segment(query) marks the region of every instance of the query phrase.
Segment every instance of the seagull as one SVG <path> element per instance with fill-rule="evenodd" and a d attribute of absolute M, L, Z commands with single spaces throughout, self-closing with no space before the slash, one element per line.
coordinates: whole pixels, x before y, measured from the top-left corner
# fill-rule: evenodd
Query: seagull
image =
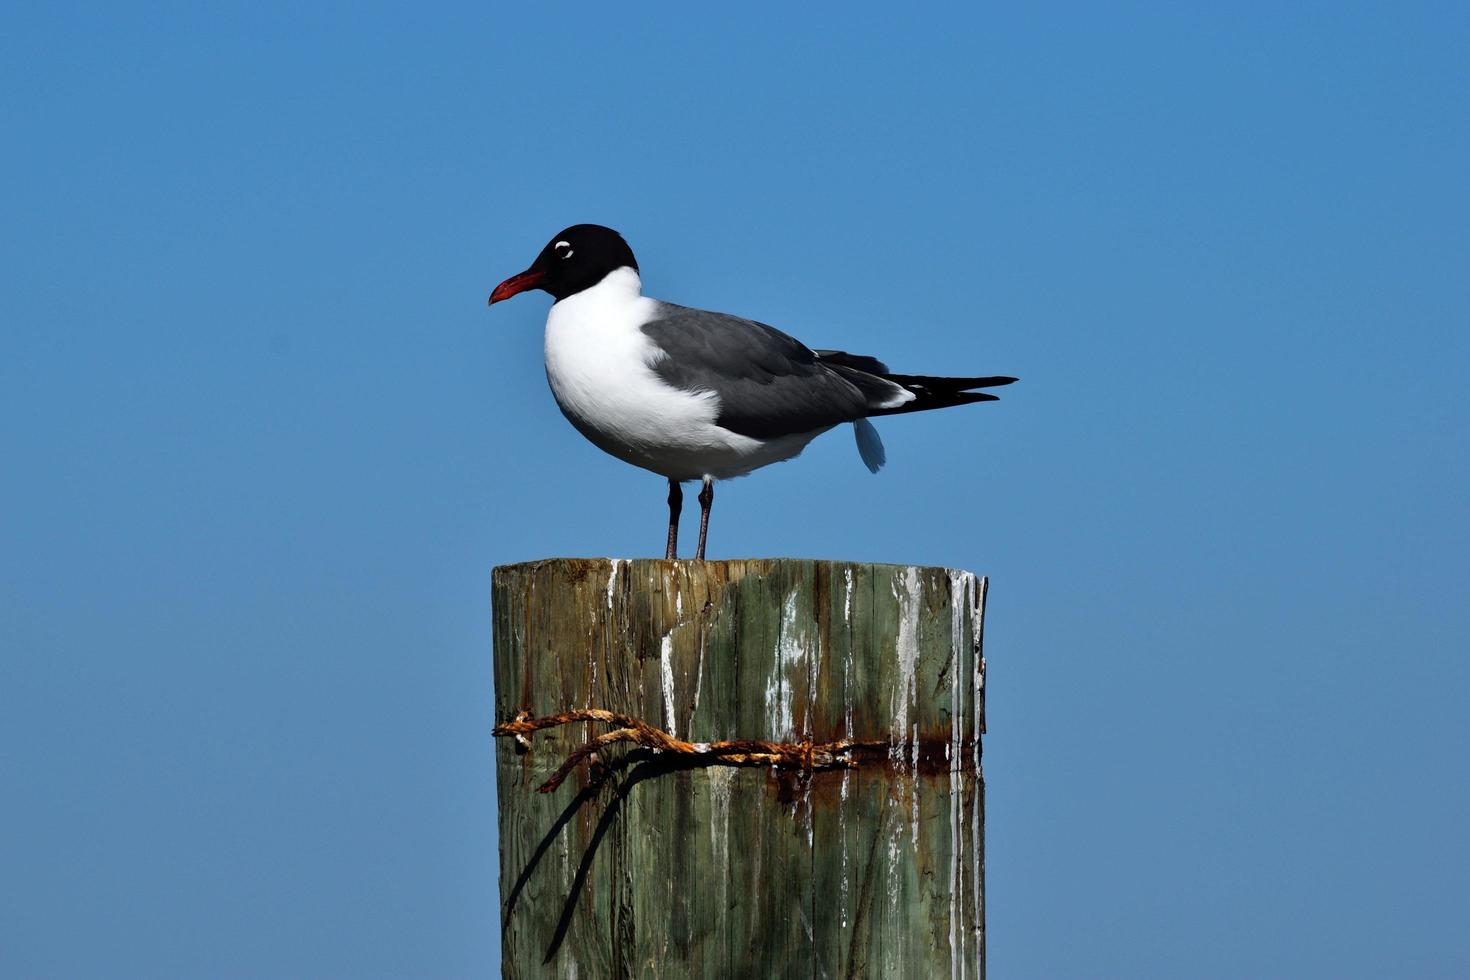
<path fill-rule="evenodd" d="M 615 230 L 595 224 L 577 224 L 553 236 L 528 269 L 501 282 L 488 298 L 491 305 L 536 288 L 555 298 L 546 321 L 544 348 L 546 377 L 561 412 L 580 433 L 606 453 L 667 478 L 669 517 L 665 558 L 676 559 L 683 482 L 700 481 L 701 520 L 696 560 L 704 560 L 715 483 L 797 456 L 813 438 L 842 423 L 853 424 L 860 458 L 874 474 L 887 461 L 882 442 L 869 418 L 997 400 L 997 396 L 979 390 L 1013 383 L 1014 377 L 948 377 L 894 374 L 877 358 L 808 347 L 774 327 L 741 317 L 671 304 L 643 296 L 638 263 L 625 239 Z"/>

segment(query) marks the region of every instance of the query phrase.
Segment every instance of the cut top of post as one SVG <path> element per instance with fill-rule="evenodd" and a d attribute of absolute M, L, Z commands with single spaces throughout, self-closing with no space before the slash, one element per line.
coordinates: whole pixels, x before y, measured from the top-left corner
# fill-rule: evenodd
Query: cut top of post
<path fill-rule="evenodd" d="M 889 739 L 894 762 L 947 767 L 961 754 L 975 755 L 984 726 L 983 610 L 987 580 L 956 569 L 789 559 L 759 559 L 693 562 L 644 559 L 553 559 L 497 568 L 494 573 L 497 650 L 519 649 L 529 662 L 497 675 L 498 721 L 524 711 L 539 716 L 572 709 L 599 708 L 639 715 L 678 738 L 699 742 L 738 738 L 776 740 Z"/>

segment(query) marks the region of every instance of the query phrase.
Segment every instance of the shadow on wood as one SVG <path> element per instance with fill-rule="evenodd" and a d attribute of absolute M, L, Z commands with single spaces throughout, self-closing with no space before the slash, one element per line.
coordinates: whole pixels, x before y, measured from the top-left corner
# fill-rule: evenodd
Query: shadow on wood
<path fill-rule="evenodd" d="M 586 845 L 543 962 L 551 962 L 564 939 L 601 841 L 631 790 L 641 781 L 678 772 L 707 767 L 715 763 L 696 757 L 660 757 L 645 749 L 635 749 L 609 764 L 594 764 L 587 783 L 569 803 L 541 841 L 504 900 L 502 935 L 508 930 L 518 897 L 544 855 L 561 832 L 581 808 L 599 796 L 608 782 L 629 767 L 633 767 L 627 778 L 616 785 L 598 820 L 590 840 Z"/>

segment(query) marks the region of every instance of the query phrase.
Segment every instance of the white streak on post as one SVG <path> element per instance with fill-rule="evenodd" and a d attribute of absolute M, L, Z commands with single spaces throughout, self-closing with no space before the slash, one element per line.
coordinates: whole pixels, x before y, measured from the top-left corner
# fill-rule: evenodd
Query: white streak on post
<path fill-rule="evenodd" d="M 887 848 L 887 878 L 888 916 L 895 922 L 899 903 L 900 885 L 899 877 L 900 843 L 902 824 L 900 819 L 890 820 L 891 828 L 888 835 Z M 898 802 L 892 794 L 885 805 L 897 806 Z"/>
<path fill-rule="evenodd" d="M 919 797 L 921 785 L 918 771 L 920 742 L 919 726 L 916 720 L 912 730 L 911 753 L 911 769 L 908 777 L 909 781 L 911 800 L 911 817 L 912 843 L 917 849 L 919 832 Z"/>
<path fill-rule="evenodd" d="M 972 753 L 977 793 L 971 812 L 972 888 L 975 895 L 976 907 L 974 915 L 975 973 L 977 977 L 982 976 L 984 936 L 983 927 L 984 917 L 981 858 L 983 843 L 980 819 L 981 807 L 980 787 L 983 776 L 981 765 L 981 738 L 984 714 L 985 672 L 986 666 L 983 654 L 983 629 L 985 606 L 988 589 L 988 578 L 981 578 L 976 585 L 972 598 L 971 619 L 971 640 L 973 664 L 972 712 L 974 717 Z"/>
<path fill-rule="evenodd" d="M 842 659 L 842 729 L 845 738 L 857 738 L 853 734 L 853 568 L 842 569 L 842 626 L 847 632 L 847 652 Z M 845 767 L 842 771 L 842 798 L 838 805 L 838 831 L 842 841 L 842 892 L 841 901 L 842 929 L 846 929 L 851 887 L 848 881 L 847 826 L 847 800 L 853 780 L 853 770 Z"/>
<path fill-rule="evenodd" d="M 672 631 L 663 635 L 660 652 L 660 664 L 666 729 L 670 735 L 677 738 L 674 697 L 674 681 L 672 669 L 673 646 Z"/>
<path fill-rule="evenodd" d="M 692 713 L 697 713 L 702 685 L 702 671 L 706 645 L 706 631 L 703 622 L 699 624 L 699 644 L 695 683 L 693 688 L 692 707 Z"/>
<path fill-rule="evenodd" d="M 803 654 L 806 658 L 807 672 L 807 699 L 803 714 L 801 733 L 803 740 L 810 742 L 812 738 L 812 722 L 815 714 L 821 659 L 820 652 L 803 646 Z M 810 773 L 805 773 L 804 778 L 803 803 L 805 809 L 806 827 L 809 851 L 814 850 L 814 815 L 812 810 L 811 797 L 812 778 Z M 814 611 L 813 622 L 819 618 L 819 614 Z M 791 611 L 795 612 L 794 600 Z M 792 599 L 796 594 L 793 590 Z"/>
<path fill-rule="evenodd" d="M 797 591 L 793 590 L 786 598 L 783 604 L 774 661 L 769 675 L 765 694 L 771 737 L 776 740 L 789 740 L 794 736 L 793 701 L 790 680 L 791 672 L 808 654 L 803 638 L 799 633 L 796 615 Z"/>
<path fill-rule="evenodd" d="M 909 567 L 904 570 L 901 584 L 895 581 L 890 587 L 898 605 L 898 628 L 894 648 L 898 668 L 895 688 L 892 694 L 889 756 L 896 773 L 889 805 L 902 806 L 902 792 L 908 791 L 911 811 L 911 841 L 917 842 L 917 758 L 912 769 L 904 749 L 912 736 L 913 746 L 917 746 L 917 723 L 913 710 L 916 703 L 916 673 L 918 654 L 918 623 L 922 597 L 922 591 L 917 568 Z M 896 917 L 901 891 L 899 876 L 902 828 L 901 818 L 893 821 L 887 849 L 888 869 L 887 879 L 889 915 Z M 903 962 L 903 951 L 899 949 L 897 962 Z M 904 938 L 900 935 L 900 947 Z"/>
<path fill-rule="evenodd" d="M 803 798 L 803 803 L 805 811 L 806 831 L 809 852 L 814 852 L 814 817 L 811 800 L 811 781 L 810 774 L 807 774 Z"/>
<path fill-rule="evenodd" d="M 839 808 L 839 839 L 841 851 L 841 878 L 839 908 L 841 928 L 845 930 L 848 925 L 849 887 L 849 863 L 846 813 L 847 815 L 848 781 L 850 777 L 850 769 L 844 769 L 842 774 L 841 795 L 842 802 Z"/>
<path fill-rule="evenodd" d="M 965 973 L 959 947 L 958 920 L 963 908 L 962 900 L 963 838 L 960 830 L 961 792 L 960 768 L 962 764 L 962 709 L 960 676 L 964 663 L 964 615 L 968 606 L 972 577 L 966 572 L 950 568 L 951 639 L 950 738 L 946 751 L 950 781 L 950 841 L 951 845 L 949 938 L 952 980 L 963 980 Z"/>
<path fill-rule="evenodd" d="M 618 573 L 622 559 L 615 558 L 611 560 L 611 567 L 606 589 L 606 598 L 607 608 L 609 611 L 613 609 L 614 597 L 616 593 Z"/>
<path fill-rule="evenodd" d="M 846 653 L 843 664 L 844 736 L 849 739 L 855 738 L 854 730 L 853 691 L 851 676 L 853 653 L 851 607 L 851 601 L 853 585 L 853 575 L 851 567 L 844 568 L 845 589 L 844 612 L 844 625 L 847 635 Z M 842 788 L 842 801 L 847 801 L 849 787 L 848 770 L 844 769 Z"/>
<path fill-rule="evenodd" d="M 895 582 L 892 590 L 899 603 L 898 633 L 895 642 L 895 653 L 898 663 L 898 678 L 892 705 L 893 714 L 890 728 L 891 744 L 890 753 L 895 761 L 902 762 L 903 756 L 901 746 L 907 737 L 910 724 L 910 711 L 916 700 L 915 677 L 918 654 L 918 623 L 921 592 L 917 568 L 909 567 L 904 570 L 902 591 Z"/>

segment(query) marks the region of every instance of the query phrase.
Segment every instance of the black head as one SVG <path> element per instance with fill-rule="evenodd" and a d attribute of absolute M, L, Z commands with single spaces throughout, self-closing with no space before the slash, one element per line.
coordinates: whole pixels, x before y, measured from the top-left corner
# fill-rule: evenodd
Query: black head
<path fill-rule="evenodd" d="M 502 282 L 491 295 L 488 303 L 493 304 L 526 290 L 538 288 L 550 293 L 557 301 L 597 284 L 609 273 L 619 268 L 630 267 L 636 272 L 639 267 L 630 248 L 617 231 L 593 223 L 570 226 L 551 239 L 527 270 Z"/>

